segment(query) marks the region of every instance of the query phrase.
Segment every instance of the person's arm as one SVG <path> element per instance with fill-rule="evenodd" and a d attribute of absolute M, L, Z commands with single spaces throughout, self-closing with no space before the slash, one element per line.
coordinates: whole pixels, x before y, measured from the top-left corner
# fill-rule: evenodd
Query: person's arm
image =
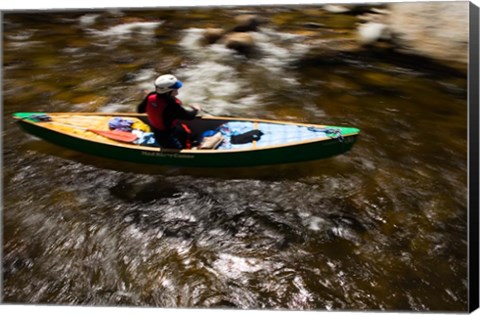
<path fill-rule="evenodd" d="M 181 101 L 177 99 L 176 100 L 177 106 L 175 106 L 175 115 L 177 119 L 190 120 L 194 119 L 197 115 L 200 110 L 199 106 L 194 105 L 188 106 L 192 108 L 192 110 L 186 110 L 182 105 Z"/>
<path fill-rule="evenodd" d="M 146 111 L 146 106 L 148 101 L 148 97 L 156 92 L 150 92 L 152 93 L 148 93 L 143 100 L 137 107 L 137 113 L 145 113 Z"/>

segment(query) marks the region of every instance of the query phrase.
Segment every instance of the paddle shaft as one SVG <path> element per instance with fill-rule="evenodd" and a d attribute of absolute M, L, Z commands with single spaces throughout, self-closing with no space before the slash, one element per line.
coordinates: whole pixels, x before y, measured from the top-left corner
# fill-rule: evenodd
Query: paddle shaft
<path fill-rule="evenodd" d="M 202 107 L 199 111 L 196 108 L 190 105 L 185 105 L 193 109 L 198 111 L 199 112 L 202 112 L 208 115 L 215 116 L 215 115 L 208 111 L 203 108 Z M 200 114 L 199 117 L 201 116 Z"/>
<path fill-rule="evenodd" d="M 215 115 L 210 112 L 205 110 L 202 108 L 201 111 L 208 115 L 215 116 Z"/>

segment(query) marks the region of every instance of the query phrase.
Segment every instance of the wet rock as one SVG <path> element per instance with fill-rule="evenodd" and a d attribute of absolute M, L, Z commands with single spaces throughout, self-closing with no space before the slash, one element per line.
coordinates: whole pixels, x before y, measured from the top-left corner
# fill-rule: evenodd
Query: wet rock
<path fill-rule="evenodd" d="M 466 71 L 468 62 L 468 35 L 469 19 L 468 2 L 433 2 L 431 3 L 399 3 L 390 5 L 391 14 L 387 18 L 386 22 L 392 34 L 392 37 L 399 48 L 401 52 L 434 58 L 460 70 Z"/>
<path fill-rule="evenodd" d="M 376 22 L 383 23 L 384 18 L 380 15 L 376 14 L 366 14 L 358 17 L 358 19 L 362 22 L 366 23 L 369 22 Z"/>
<path fill-rule="evenodd" d="M 139 17 L 135 17 L 125 16 L 127 17 L 122 17 L 119 19 L 120 23 L 118 24 L 126 24 L 137 23 L 141 23 L 148 22 L 148 20 Z"/>
<path fill-rule="evenodd" d="M 372 8 L 371 11 L 357 17 L 360 21 L 365 22 L 372 22 L 385 23 L 385 19 L 391 14 L 391 11 L 387 9 L 381 8 Z"/>
<path fill-rule="evenodd" d="M 203 34 L 205 42 L 208 44 L 212 44 L 216 42 L 224 36 L 225 32 L 223 29 L 219 28 L 207 28 Z"/>
<path fill-rule="evenodd" d="M 123 83 L 130 83 L 134 81 L 136 77 L 135 73 L 131 72 L 129 72 L 125 73 L 122 77 L 122 79 L 121 79 Z"/>
<path fill-rule="evenodd" d="M 254 41 L 252 35 L 251 35 L 247 33 L 230 33 L 225 36 L 225 46 L 230 49 L 233 49 L 241 53 L 246 53 L 251 52 L 254 47 Z"/>
<path fill-rule="evenodd" d="M 358 41 L 354 39 L 342 38 L 337 39 L 325 39 L 317 40 L 311 43 L 309 51 L 304 57 L 304 59 L 319 59 L 335 57 L 342 53 L 351 53 L 360 51 L 362 48 Z"/>
<path fill-rule="evenodd" d="M 240 15 L 235 17 L 236 26 L 233 29 L 234 32 L 244 32 L 257 31 L 258 27 L 259 26 L 266 23 L 267 19 L 266 18 L 251 14 L 243 14 L 245 15 Z"/>
<path fill-rule="evenodd" d="M 375 7 L 371 9 L 371 13 L 375 14 L 379 14 L 384 15 L 390 14 L 390 10 L 386 8 L 379 8 Z"/>

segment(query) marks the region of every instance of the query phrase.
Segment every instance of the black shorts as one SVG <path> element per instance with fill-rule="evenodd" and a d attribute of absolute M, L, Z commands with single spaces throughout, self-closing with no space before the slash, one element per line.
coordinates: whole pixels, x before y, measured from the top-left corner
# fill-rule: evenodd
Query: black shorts
<path fill-rule="evenodd" d="M 166 148 L 177 149 L 183 149 L 187 147 L 190 140 L 190 133 L 185 130 L 181 125 L 182 124 L 177 124 L 177 126 L 170 130 L 166 131 L 161 131 L 157 129 L 152 130 L 158 143 L 159 143 L 160 147 Z"/>

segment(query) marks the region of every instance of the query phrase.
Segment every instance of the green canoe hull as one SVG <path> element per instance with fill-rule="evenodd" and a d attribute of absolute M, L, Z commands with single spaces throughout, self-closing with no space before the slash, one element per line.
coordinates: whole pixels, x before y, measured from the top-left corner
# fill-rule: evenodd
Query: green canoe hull
<path fill-rule="evenodd" d="M 289 163 L 307 161 L 327 158 L 342 154 L 350 150 L 356 141 L 358 133 L 344 136 L 343 141 L 336 139 L 331 139 L 315 142 L 302 143 L 256 150 L 220 150 L 209 153 L 190 150 L 186 151 L 164 149 L 156 151 L 144 149 L 140 146 L 133 148 L 106 144 L 72 136 L 34 124 L 24 120 L 17 120 L 23 130 L 30 134 L 54 144 L 76 151 L 96 156 L 112 159 L 144 164 L 166 165 L 186 167 L 245 167 Z"/>

